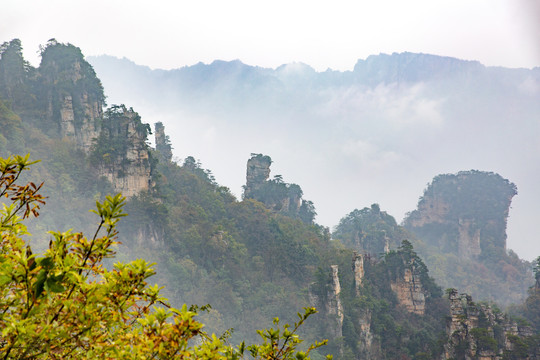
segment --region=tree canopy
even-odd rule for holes
[[[204,325],[196,320],[196,307],[175,309],[160,294],[158,285],[149,286],[148,280],[155,272],[152,265],[141,259],[127,263],[116,263],[111,270],[103,266],[103,259],[113,257],[118,234],[117,223],[124,215],[124,199],[120,194],[106,197],[105,201],[96,203],[97,226],[91,238],[76,232],[52,232],[48,248],[43,255],[34,254],[23,238],[27,233],[23,220],[31,216],[37,217],[45,198],[38,193],[42,186],[30,182],[25,185],[17,184],[22,172],[34,163],[29,161],[29,156],[0,158],[0,196],[10,199],[0,212],[0,231],[2,235],[0,246],[0,359],[183,359],[187,358],[208,359],[237,359],[247,357],[266,359],[309,359],[309,351],[325,344],[316,342],[303,351],[296,349],[302,341],[296,332],[308,317],[317,311],[313,308],[306,308],[292,328],[288,325],[279,326],[279,318],[274,320],[277,329],[260,330],[263,343],[247,346],[243,342],[237,349],[229,345],[222,338],[206,334],[202,329]]]

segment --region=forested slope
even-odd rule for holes
[[[314,223],[315,204],[301,199],[302,191],[299,185],[286,183],[286,176],[269,180],[266,173],[256,186],[239,200],[225,187],[219,185],[195,158],[189,156],[179,162],[172,161],[169,141],[161,124],[156,126],[156,150],[146,143],[152,128],[131,108],[121,105],[104,109],[104,92],[92,69],[76,46],[50,41],[42,51],[42,65],[35,70],[22,59],[20,42],[15,40],[2,46],[0,56],[0,157],[16,153],[30,153],[32,158],[42,161],[24,176],[43,185],[46,202],[40,217],[30,225],[31,242],[42,249],[49,243],[48,230],[91,231],[92,215],[86,211],[107,194],[122,191],[131,192],[126,207],[127,217],[119,223],[121,244],[113,261],[124,261],[141,257],[157,263],[156,281],[176,307],[184,303],[213,306],[200,316],[210,331],[221,333],[234,327],[231,342],[252,338],[255,329],[268,327],[276,315],[289,323],[302,307],[316,305],[320,311],[304,329],[307,340],[329,337],[330,344],[312,355],[317,358],[327,351],[342,359],[389,359],[402,358],[435,359],[466,343],[471,354],[476,355],[480,337],[466,336],[452,344],[449,330],[451,316],[448,297],[429,275],[428,268],[407,239],[408,233],[377,205],[349,214],[334,236],[342,241],[332,241],[329,230]],[[499,323],[517,327],[514,332],[497,337],[489,332],[494,323],[471,323],[483,337],[488,336],[493,359],[517,355],[510,344],[510,335],[523,342],[524,354],[534,354],[537,331],[524,323],[519,326],[509,318],[501,317]],[[356,252],[343,246],[347,240],[365,247]],[[362,227],[362,232],[345,227],[349,222]],[[251,159],[271,158],[262,154],[252,154]],[[526,309],[534,309],[534,298]]]

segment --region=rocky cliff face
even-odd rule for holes
[[[344,317],[343,306],[340,298],[341,288],[339,277],[339,269],[338,265],[330,265],[330,274],[329,283],[325,286],[324,290],[318,291],[314,291],[313,284],[309,292],[310,304],[320,310],[329,322],[329,333],[332,338],[338,338],[342,336],[342,330]]]
[[[481,229],[476,223],[474,219],[466,219],[458,218],[458,233],[459,233],[457,246],[458,250],[458,256],[461,258],[477,258],[481,253]]]
[[[332,276],[332,280],[331,285],[329,289],[328,296],[328,301],[326,310],[328,314],[336,318],[335,337],[342,337],[342,329],[344,317],[343,308],[341,300],[339,296],[341,292],[341,287],[339,279],[339,272],[338,265],[331,265]]]
[[[523,340],[534,336],[533,330],[530,326],[519,325],[505,314],[487,305],[474,303],[468,294],[459,294],[456,289],[450,289],[448,293],[448,299],[450,303],[450,315],[447,320],[447,329],[448,341],[445,345],[442,359],[478,359],[489,360],[512,359],[538,359],[540,354],[528,353],[522,348],[518,350],[518,344],[523,344]]]
[[[418,205],[417,210],[413,211],[404,221],[405,227],[414,232],[421,238],[447,252],[451,252],[465,259],[475,259],[485,250],[491,247],[506,249],[506,229],[507,219],[512,197],[517,194],[516,186],[497,174],[477,171],[466,171],[453,175],[449,174],[437,176],[426,190]]]
[[[172,157],[172,147],[169,138],[165,133],[165,128],[162,122],[156,122],[155,125],[155,144],[158,155],[162,161],[167,162],[171,161]]]
[[[372,314],[369,309],[361,309],[358,320],[359,329],[358,338],[358,359],[368,359],[373,360],[381,358],[381,351],[379,342],[375,338],[371,330],[371,324]]]
[[[352,260],[352,271],[355,290],[351,304],[350,295],[345,294],[344,300],[348,298],[349,307],[347,311],[349,323],[349,327],[354,326],[356,350],[355,355],[357,359],[384,359],[383,350],[381,346],[381,335],[375,335],[372,325],[373,309],[368,306],[358,306],[360,299],[365,300],[369,291],[364,286],[367,280],[368,288],[374,286],[366,276],[366,269],[372,269],[384,263],[368,255],[354,253]],[[335,339],[346,335],[347,324],[344,324],[346,315],[341,294],[342,290],[339,280],[337,265],[331,265],[331,274],[327,279],[326,287],[319,288],[319,296],[313,292],[313,284],[310,293],[310,300],[313,306],[320,308],[330,324],[329,338]],[[410,313],[421,316],[425,315],[427,291],[424,289],[418,269],[415,265],[413,259],[409,264],[404,264],[400,256],[399,261],[394,263],[400,263],[399,267],[405,266],[404,273],[390,280],[390,287],[397,297],[399,303]]]
[[[298,184],[291,184],[285,183],[280,175],[275,176],[274,179],[269,179],[270,171],[270,166],[272,162],[271,157],[261,154],[253,154],[247,163],[246,180],[243,197],[255,199],[264,203],[266,207],[274,211],[293,217],[297,217],[307,223],[312,222],[315,215],[313,204],[311,202],[302,199],[303,192]]]
[[[139,115],[132,109],[128,109],[124,106],[114,106],[107,110],[105,115],[101,132],[93,147],[91,158],[100,175],[105,177],[113,184],[115,191],[120,192],[127,197],[135,195],[141,191],[150,190],[151,184],[152,159],[146,141],[149,130],[148,125],[142,123]]]
[[[86,154],[90,152],[93,140],[99,136],[105,96],[103,92],[103,88],[93,69],[89,63],[85,61],[80,49],[70,44],[61,44],[52,39],[43,51],[41,64],[38,70],[44,91],[40,94],[41,100],[46,109],[46,122],[56,124],[59,129],[60,136],[72,139]]]
[[[425,291],[418,275],[415,271],[415,267],[411,265],[411,268],[406,268],[403,277],[391,282],[391,288],[396,295],[399,303],[406,308],[408,312],[414,313],[422,316],[425,312]]]
[[[407,225],[415,228],[422,227],[428,224],[443,224],[447,221],[450,205],[444,201],[440,194],[434,193],[431,196],[425,197],[419,202],[418,207],[414,214],[412,212],[407,221]]]
[[[103,88],[92,67],[84,58],[79,48],[69,44],[62,44],[52,39],[42,51],[42,60],[38,70],[43,91],[39,94],[40,102],[45,108],[46,117],[42,125],[48,128],[57,126],[59,137],[70,139],[89,156],[99,175],[103,176],[111,182],[115,190],[128,197],[150,188],[151,176],[151,158],[146,139],[150,130],[148,126],[141,123],[140,118],[132,109],[128,110],[123,106],[113,106],[105,113],[103,112],[104,98]],[[163,142],[167,140],[163,132]]]
[[[48,121],[58,125],[61,137],[70,139],[91,158],[99,175],[106,177],[112,184],[115,190],[129,197],[151,187],[151,158],[148,145],[146,144],[147,136],[150,131],[149,126],[141,123],[139,115],[131,109],[128,110],[125,106],[113,106],[103,113],[104,100],[103,89],[100,82],[92,68],[85,60],[79,49],[69,44],[60,44],[52,39],[43,52],[39,71],[42,75],[45,92],[44,98],[46,103]],[[166,150],[167,138],[164,133],[164,129],[160,128],[158,139],[166,157],[170,156]]]
[[[252,156],[247,163],[246,182],[244,194],[244,197],[250,198],[268,181],[270,173],[270,166],[272,162],[271,158],[269,156],[265,156],[261,154],[252,154]]]
[[[375,339],[371,329],[371,322],[372,314],[371,309],[359,309],[358,322],[358,359],[378,359],[380,355],[380,346]],[[354,276],[354,281],[356,293],[356,296],[361,296],[361,292],[360,290],[362,286],[365,272],[364,262],[369,262],[370,260],[369,256],[360,254],[353,252],[352,269]]]
[[[100,123],[103,113],[102,104],[95,102],[89,100],[88,94],[84,93],[79,101],[83,108],[84,116],[80,121],[76,121],[72,95],[67,95],[63,96],[63,100],[60,109],[60,133],[62,137],[66,137],[73,140],[87,155],[90,151],[94,140],[99,136],[100,130]]]
[[[148,147],[145,142],[149,131],[148,125],[143,125],[136,113],[123,107],[114,106],[104,114],[105,97],[102,85],[92,67],[85,59],[80,49],[70,44],[59,43],[54,39],[49,40],[45,47],[40,47],[41,61],[39,68],[34,68],[23,59],[21,42],[16,39],[0,46],[0,95],[7,97],[24,114],[23,121],[29,122],[53,138],[60,138],[72,141],[75,147],[82,150],[94,164],[99,175],[106,177],[113,184],[115,191],[121,192],[126,196],[131,196],[149,188],[152,161]],[[170,145],[162,127],[158,127],[157,136],[157,143],[166,159],[170,160]]]
[[[359,289],[362,285],[362,281],[364,277],[365,273],[364,266],[364,256],[355,252],[353,253],[352,268],[354,275],[355,287],[357,295],[359,294]]]

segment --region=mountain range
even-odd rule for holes
[[[287,174],[288,179],[303,186],[305,196],[314,202],[320,223],[333,228],[344,213],[376,202],[400,219],[414,207],[425,186],[435,174],[452,173],[470,169],[497,172],[517,185],[519,195],[514,198],[508,224],[508,247],[530,261],[540,250],[540,244],[536,239],[536,220],[540,215],[540,189],[536,184],[540,171],[540,74],[540,66],[533,69],[513,69],[484,66],[477,62],[425,54],[395,53],[375,55],[359,60],[352,71],[333,71],[317,72],[306,64],[292,63],[272,69],[247,65],[238,60],[201,63],[172,70],[154,70],[129,61],[108,56],[88,57],[107,90],[108,102],[136,104],[138,112],[149,122],[162,122],[168,128],[175,157],[182,158],[192,155],[213,172],[218,182],[229,187],[235,195],[240,196],[244,177],[245,160],[251,152],[269,154],[276,162],[272,174]]]
[[[318,83],[320,74],[299,63],[274,70],[251,68],[238,62],[201,65],[191,80],[170,82],[168,91],[162,78],[130,89],[147,95],[146,103],[174,117],[176,111],[166,108],[166,95],[177,99],[186,111],[178,133],[138,112],[139,104],[120,101],[105,106],[105,88],[79,48],[51,39],[41,51],[41,65],[36,69],[23,59],[21,43],[17,38],[0,46],[0,154],[3,164],[13,161],[12,154],[27,153],[39,160],[20,176],[3,173],[5,181],[31,182],[16,191],[40,190],[40,206],[25,209],[36,217],[27,223],[28,234],[18,227],[3,224],[3,236],[29,254],[57,251],[62,260],[73,245],[59,246],[62,237],[50,242],[51,230],[82,232],[72,235],[77,242],[92,231],[95,215],[86,211],[97,201],[98,215],[105,211],[98,201],[108,194],[125,194],[125,210],[129,215],[117,224],[118,233],[107,227],[120,242],[114,245],[115,258],[104,261],[107,268],[126,268],[122,264],[142,257],[157,264],[156,281],[174,306],[211,303],[197,308],[207,329],[234,343],[253,341],[256,328],[267,327],[274,316],[290,322],[298,308],[315,305],[320,312],[304,329],[307,342],[328,337],[328,346],[311,353],[313,360],[333,353],[338,359],[540,359],[540,256],[529,264],[507,248],[506,226],[512,202],[519,186],[507,177],[492,171],[469,170],[435,175],[401,225],[377,202],[342,214],[334,232],[315,221],[316,211],[336,212],[312,201],[312,194],[293,182],[278,158],[256,151],[238,159],[230,155],[252,145],[252,151],[264,148],[295,162],[296,173],[313,176],[305,185],[319,185],[322,177],[333,186],[320,194],[356,202],[359,195],[385,198],[384,181],[374,181],[383,173],[391,184],[403,185],[415,179],[414,167],[395,176],[389,171],[392,165],[402,171],[402,160],[414,153],[397,153],[384,159],[373,147],[385,144],[405,150],[411,140],[423,138],[411,130],[425,128],[427,133],[451,129],[442,113],[450,100],[429,100],[441,95],[462,72],[460,61],[449,60],[448,71],[419,82],[426,72],[404,69],[400,61],[390,84],[370,79],[377,70],[348,84],[347,74],[327,72],[327,85]],[[246,175],[241,199],[192,156],[173,158],[173,141],[180,136],[193,142],[195,156],[204,148],[223,164],[223,173],[236,175],[235,164],[247,160],[239,176]],[[28,268],[37,276],[34,297],[67,299],[74,291],[68,276],[46,276],[57,256],[38,257],[37,267],[28,260]],[[33,283],[17,275],[2,276],[2,291]],[[335,180],[352,168],[363,173],[350,188]],[[28,324],[27,311],[16,321],[8,309],[0,318],[14,328],[19,320]],[[74,347],[84,355],[95,345],[86,340],[79,342],[76,333]],[[10,246],[3,246],[2,257],[21,253]],[[12,274],[12,262],[2,262],[2,273]],[[35,326],[60,325],[56,316]],[[496,76],[494,89],[505,88],[503,77]],[[108,330],[83,317],[84,325]],[[436,59],[428,57],[422,69],[432,67]],[[473,75],[462,75],[460,82],[467,94],[465,79]],[[56,314],[72,311],[61,306]],[[470,108],[480,108],[471,98]],[[354,121],[360,119],[364,134]],[[155,145],[148,144],[153,131]],[[36,349],[44,357],[50,352]],[[15,303],[8,299],[6,310]],[[17,201],[17,194],[5,201]],[[137,80],[135,74],[124,81]],[[313,118],[300,117],[305,112]]]

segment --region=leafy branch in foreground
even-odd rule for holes
[[[161,295],[158,285],[148,286],[147,279],[155,273],[152,265],[141,259],[128,263],[116,263],[111,271],[103,267],[102,260],[114,256],[113,247],[117,242],[117,222],[125,215],[123,208],[125,199],[121,195],[109,196],[101,203],[97,201],[95,213],[99,218],[96,231],[90,240],[81,233],[67,232],[51,232],[49,247],[42,256],[35,255],[20,236],[28,233],[22,220],[32,215],[38,216],[39,205],[44,204],[44,199],[38,192],[42,185],[37,186],[32,183],[22,186],[16,184],[21,172],[33,164],[27,157],[15,156],[0,160],[0,195],[9,199],[0,212],[0,359],[237,359],[243,356],[246,347],[243,343],[238,350],[224,343],[221,338],[202,332],[203,324],[195,320],[195,307],[188,309],[186,305],[179,309],[172,308]],[[267,359],[307,359],[310,351],[325,343],[315,343],[305,352],[295,351],[301,340],[295,332],[315,310],[309,307],[291,332],[286,324],[283,331],[271,329],[258,332],[264,339],[263,345],[249,345],[247,349],[254,358]]]
[[[327,340],[320,342],[316,342],[310,345],[306,351],[300,351],[296,349],[303,341],[297,333],[298,329],[307,319],[310,316],[318,312],[312,307],[304,308],[304,314],[298,313],[299,321],[295,323],[291,331],[289,324],[283,325],[283,329],[279,329],[279,318],[274,318],[273,322],[276,327],[257,331],[257,332],[264,342],[260,345],[251,345],[246,347],[244,342],[241,343],[233,357],[235,359],[239,357],[243,358],[247,350],[252,357],[256,359],[295,359],[302,360],[309,359],[309,353],[313,350],[327,344]],[[328,354],[327,359],[331,360],[332,356]]]

